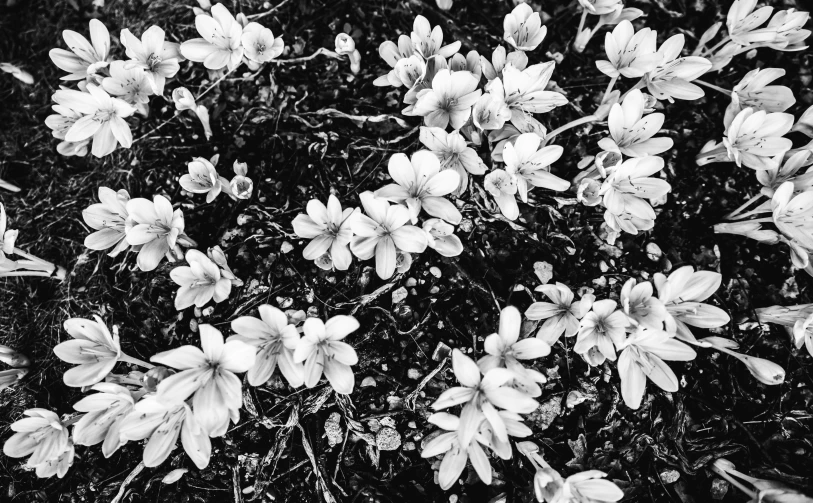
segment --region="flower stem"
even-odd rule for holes
[[[607,98],[612,91],[613,88],[618,79],[618,76],[614,76],[616,77],[612,77],[606,89],[601,101],[603,103]]]
[[[730,40],[730,36],[726,36],[719,42],[714,46],[711,48],[704,51],[706,54],[710,54],[714,52],[720,48],[724,45]]]
[[[724,219],[731,220],[739,220],[750,214],[750,212],[743,215],[739,217],[737,216],[744,210],[764,195],[760,192],[751,198],[735,210],[727,215]]]
[[[634,90],[643,88],[645,85],[645,81],[643,77],[632,87],[625,92],[619,97],[619,103],[623,101],[626,96],[632,91]]]
[[[756,498],[757,494],[732,477],[724,471],[713,465],[709,468],[723,478],[742,491],[751,498]]]
[[[298,63],[308,61],[313,59],[320,55],[324,55],[336,59],[341,59],[341,56],[334,52],[323,48],[319,48],[311,55],[298,58],[289,59],[281,60],[272,60],[271,62],[278,64],[287,64]]]
[[[582,13],[579,24],[577,32],[577,37],[582,33],[584,26],[588,13],[586,9],[582,9]]]
[[[144,361],[133,357],[124,353],[122,353],[119,358],[119,361],[129,363],[149,369],[155,366]]]
[[[14,274],[8,274],[15,276],[54,276],[60,280],[64,280],[66,276],[66,271],[65,269],[26,252],[20,249],[15,247],[13,253],[32,262],[31,266],[35,267],[37,272],[40,272],[44,274],[24,274],[20,273]]]
[[[576,120],[570,122],[552,131],[546,135],[545,140],[545,145],[553,138],[559,134],[567,130],[580,125],[587,123],[596,121],[599,118],[593,115],[589,115]]]
[[[704,81],[699,79],[695,79],[694,82],[701,85],[717,91],[724,94],[728,96],[732,96],[732,91],[730,91],[710,83],[708,83]]]
[[[239,67],[238,65],[227,72],[214,82],[195,98],[195,101],[199,100],[220,83],[223,81]]]

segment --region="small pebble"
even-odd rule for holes
[[[436,278],[440,278],[442,274],[440,269],[437,267],[434,266],[429,269],[430,274],[431,274]]]
[[[410,379],[417,380],[421,378],[421,373],[418,369],[412,368],[410,368],[407,373],[407,377]]]
[[[292,244],[285,240],[282,244],[280,249],[282,253],[286,254],[293,250],[294,248]]]
[[[401,445],[401,436],[396,429],[389,427],[384,427],[376,433],[376,446],[383,451],[393,451],[398,449]]]
[[[361,387],[375,387],[377,384],[374,378],[370,376],[368,376],[363,379],[361,383]]]

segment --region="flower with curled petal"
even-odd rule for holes
[[[49,55],[54,64],[59,68],[70,73],[60,78],[63,80],[81,80],[91,77],[95,77],[98,70],[106,67],[111,45],[109,32],[103,23],[96,19],[91,19],[89,23],[90,41],[78,33],[71,30],[64,30],[62,35],[70,51],[57,48],[50,50]]]
[[[106,187],[99,187],[98,196],[100,203],[92,204],[82,212],[84,222],[96,231],[85,238],[84,245],[91,250],[105,250],[113,248],[107,256],[114,257],[131,246],[125,239],[125,222],[128,217],[126,205],[130,198],[129,193],[123,189],[116,191]]]
[[[353,347],[341,340],[359,328],[359,322],[352,316],[339,315],[331,318],[325,322],[316,318],[308,318],[303,325],[303,336],[298,342],[294,351],[293,360],[297,363],[304,362],[304,383],[306,387],[311,388],[317,385],[323,373],[332,387],[338,394],[351,394],[354,387],[354,377],[351,366],[358,363],[358,357]]]
[[[608,122],[611,138],[604,138],[598,142],[599,147],[608,152],[617,152],[632,157],[642,157],[660,154],[670,149],[674,144],[672,139],[667,137],[652,138],[662,128],[665,118],[663,113],[650,113],[644,117],[645,105],[645,99],[640,90],[634,89],[628,93],[621,104],[617,103],[612,105],[609,115]]]
[[[176,294],[175,301],[176,310],[181,311],[193,305],[200,308],[213,299],[217,304],[227,299],[231,291],[232,281],[221,274],[221,270],[215,262],[199,250],[189,249],[185,256],[188,266],[177,267],[170,271],[170,278],[180,287]]]
[[[766,68],[762,69],[755,69],[747,73],[733,89],[731,95],[731,102],[726,109],[723,123],[728,127],[737,115],[745,108],[751,108],[755,111],[764,111],[770,113],[783,112],[795,104],[796,100],[791,89],[785,86],[769,84],[785,75],[785,70],[778,68]]]
[[[141,245],[136,263],[142,271],[151,271],[155,269],[166,254],[173,250],[180,239],[188,240],[184,233],[184,220],[182,210],[173,210],[171,202],[161,195],[155,195],[152,201],[142,198],[134,198],[127,202],[126,207],[128,214],[125,224],[127,242],[133,246]]]
[[[522,133],[513,144],[509,142],[505,146],[503,152],[503,160],[506,172],[515,177],[517,186],[517,193],[521,201],[528,203],[528,191],[534,187],[540,187],[555,191],[564,191],[570,187],[570,182],[560,178],[550,173],[550,165],[561,157],[564,148],[557,145],[551,145],[540,148],[541,138],[533,133]]]
[[[694,271],[693,266],[684,266],[674,271],[668,277],[658,272],[653,277],[653,282],[657,288],[659,300],[665,305],[668,314],[664,326],[667,332],[688,343],[697,343],[695,338],[688,326],[694,326],[700,328],[714,328],[722,326],[728,323],[730,319],[726,312],[719,308],[702,302],[707,299],[719,288],[723,277],[718,273],[710,271]]]
[[[492,480],[492,468],[482,445],[487,445],[487,440],[481,435],[477,435],[470,440],[468,444],[462,444],[459,437],[460,418],[449,413],[439,412],[428,416],[427,421],[445,430],[428,442],[421,453],[421,458],[428,458],[443,455],[438,472],[438,483],[441,489],[446,490],[452,487],[459,478],[469,460],[480,478],[485,484],[490,484]]]
[[[453,73],[446,69],[440,69],[432,80],[432,86],[419,92],[411,114],[424,117],[425,126],[444,128],[450,125],[453,129],[458,130],[464,126],[471,115],[472,107],[478,100],[482,92],[477,88],[479,81],[471,72],[463,71]]]
[[[73,442],[78,445],[91,446],[103,442],[102,451],[105,458],[109,458],[123,443],[120,434],[121,420],[132,411],[136,399],[129,389],[119,385],[105,382],[93,385],[92,389],[99,392],[83,398],[74,404],[74,409],[85,414],[76,422],[73,432]]]
[[[229,420],[239,416],[239,411],[243,403],[241,381],[234,373],[244,373],[254,365],[256,348],[237,340],[231,340],[225,343],[221,332],[210,325],[202,324],[199,328],[202,350],[194,346],[188,345],[154,355],[150,361],[180,370],[158,383],[157,398],[162,403],[182,403],[193,395],[192,402],[196,417],[203,431],[212,437],[222,436],[228,428]]]
[[[801,51],[809,47],[803,42],[811,35],[811,30],[803,29],[807,22],[810,16],[810,12],[800,11],[796,11],[796,9],[788,9],[777,12],[771,19],[768,24],[766,29],[775,31],[775,38],[766,44],[766,46],[780,51]]]
[[[598,366],[607,359],[613,361],[617,358],[614,346],[618,347],[623,343],[626,337],[626,328],[629,324],[628,318],[623,311],[617,310],[617,301],[609,299],[605,299],[593,303],[590,311],[582,317],[576,343],[573,350],[580,354],[591,366]]]
[[[441,255],[447,257],[454,257],[460,255],[464,249],[461,240],[454,233],[454,227],[450,224],[438,218],[433,218],[425,221],[423,225],[423,230],[426,234],[427,238],[428,246],[436,251]]]
[[[406,84],[399,76],[400,72],[396,71],[396,67],[400,61],[407,59],[414,55],[416,56],[416,60],[411,65],[416,67],[423,64],[423,59],[420,55],[415,53],[410,37],[406,35],[400,35],[397,46],[393,41],[384,41],[379,47],[379,56],[392,68],[388,73],[377,78],[373,83],[376,86],[392,86],[396,88]],[[414,72],[408,72],[408,74],[414,74]],[[411,87],[408,83],[406,87]]]
[[[230,193],[229,181],[224,177],[218,174],[215,167],[219,159],[219,154],[215,154],[210,160],[201,157],[197,157],[187,164],[189,173],[182,176],[179,181],[182,188],[188,192],[196,194],[206,194],[206,202],[210,203],[222,192]]]
[[[54,347],[53,351],[63,361],[77,365],[64,373],[63,378],[66,385],[74,387],[89,386],[101,381],[112,371],[115,365],[123,356],[118,335],[110,333],[109,329],[99,316],[94,316],[95,321],[81,318],[72,318],[65,321],[63,327],[73,339],[61,343]]]
[[[653,284],[647,281],[638,284],[636,278],[630,278],[623,286],[620,295],[620,304],[625,314],[636,324],[647,328],[656,329],[661,329],[667,316],[667,312],[662,302],[657,298],[653,296]]]
[[[70,437],[67,427],[63,424],[58,415],[51,411],[39,408],[32,408],[22,413],[26,417],[13,422],[10,426],[11,430],[15,432],[4,444],[3,451],[6,456],[17,458],[28,457],[27,466],[36,467],[57,459],[70,447]]]
[[[567,337],[575,336],[579,330],[579,322],[590,309],[595,299],[594,294],[586,294],[578,301],[574,301],[575,296],[571,290],[564,284],[558,282],[554,284],[548,284],[536,286],[535,291],[543,293],[551,302],[535,302],[526,310],[525,315],[529,320],[546,320],[537,333],[536,337],[550,345],[554,344],[563,334]]]
[[[413,24],[413,30],[410,36],[414,51],[419,54],[425,59],[438,55],[448,59],[458,52],[462,44],[459,41],[443,46],[443,35],[442,30],[439,25],[432,28],[428,20],[423,15],[418,15]]]
[[[164,30],[157,26],[151,26],[142,35],[140,40],[127,29],[122,30],[120,39],[126,50],[126,55],[130,58],[127,64],[137,66],[145,70],[147,79],[151,84],[156,95],[163,94],[166,79],[174,77],[180,69],[180,61],[182,57],[180,53],[180,44],[166,41]]]
[[[523,2],[516,5],[512,12],[505,16],[503,25],[504,29],[504,40],[517,50],[524,51],[534,51],[544,39],[547,33],[547,28],[542,25],[540,14],[534,11],[528,3]]]
[[[681,52],[685,43],[685,38],[683,34],[677,34],[666,40],[660,47],[657,52],[660,58],[659,64],[653,69],[646,73],[644,77],[647,89],[652,95],[658,99],[672,102],[676,99],[685,100],[697,100],[705,95],[703,89],[691,82],[710,70],[712,65],[708,59],[697,56],[691,56],[681,57]]]
[[[608,60],[598,60],[595,65],[604,74],[612,78],[616,78],[620,75],[629,78],[641,77],[655,69],[662,60],[662,56],[656,52],[657,33],[649,28],[643,28],[636,33],[631,22],[624,19],[612,31],[607,33],[605,39],[605,49]]]
[[[728,159],[734,162],[739,166],[745,166],[756,170],[777,168],[780,162],[774,157],[787,152],[792,146],[792,140],[782,137],[792,129],[794,121],[793,115],[785,113],[770,113],[749,108],[745,108],[735,116],[728,128],[726,135],[723,139],[723,144],[728,155]]]
[[[661,157],[651,156],[627,159],[613,170],[612,174],[604,181],[601,191],[603,195],[603,203],[607,210],[617,215],[628,213],[635,217],[647,220],[655,220],[656,214],[647,200],[664,196],[672,189],[669,183],[664,180],[650,176],[662,170],[664,166],[664,161]]]
[[[203,63],[206,68],[212,70],[219,70],[227,66],[230,71],[234,69],[240,64],[244,54],[244,48],[242,44],[243,27],[228,10],[223,4],[216,4],[211,9],[211,16],[207,14],[200,14],[195,17],[196,28],[202,38],[196,38],[182,43],[180,47],[181,54],[189,60],[194,62]]]
[[[746,46],[753,43],[772,42],[776,37],[776,29],[758,29],[762,24],[769,19],[773,11],[772,7],[766,6],[754,11],[756,5],[758,0],[735,0],[729,10],[727,16],[726,23],[729,36],[733,42],[741,46]]]
[[[460,182],[459,187],[452,193],[459,195],[466,191],[468,184],[469,174],[478,175],[485,174],[486,170],[485,164],[473,148],[469,147],[464,137],[458,131],[446,132],[443,128],[421,126],[419,136],[421,143],[434,153],[438,157],[442,170],[450,169],[458,173]]]
[[[298,214],[292,223],[295,232],[299,237],[312,240],[303,251],[303,257],[309,260],[316,260],[326,254],[330,257],[329,269],[347,270],[352,260],[352,256],[348,248],[353,236],[352,227],[353,223],[361,212],[356,208],[342,208],[338,198],[331,194],[328,199],[327,206],[315,199],[309,201],[306,208],[307,214]],[[317,265],[321,266],[318,260]]]
[[[264,303],[259,308],[260,319],[248,316],[239,317],[231,322],[231,328],[236,334],[227,340],[238,340],[257,348],[257,354],[254,364],[246,373],[249,384],[253,386],[259,386],[265,384],[271,377],[277,365],[290,385],[295,388],[304,385],[304,368],[302,364],[294,362],[294,352],[300,340],[299,334],[295,326],[289,322],[288,317],[280,310]]]

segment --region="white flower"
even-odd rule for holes
[[[545,128],[531,115],[535,113],[546,113],[569,102],[566,97],[558,92],[546,90],[555,66],[555,62],[548,62],[533,65],[521,71],[509,63],[503,70],[502,82],[505,101],[511,111],[511,122],[519,131],[524,133],[541,131],[544,135]],[[497,85],[501,81],[494,80]]]
[[[440,162],[437,156],[426,149],[413,153],[411,160],[404,154],[400,153],[391,156],[388,166],[389,174],[396,183],[385,186],[374,193],[375,197],[394,202],[404,202],[409,209],[411,221],[415,225],[422,208],[432,216],[443,219],[453,224],[457,224],[462,220],[462,216],[453,203],[443,197],[455,191],[460,183],[460,176],[456,170],[441,170]]]
[[[785,86],[768,84],[785,75],[785,70],[778,68],[765,68],[763,69],[755,69],[747,73],[732,90],[731,101],[725,112],[724,123],[727,128],[737,115],[745,108],[752,108],[756,111],[762,110],[770,113],[783,112],[795,104],[796,100],[791,89]]]
[[[37,465],[33,465],[29,462],[26,467],[35,469],[36,477],[43,478],[51,477],[55,475],[59,478],[63,478],[72,464],[74,459],[75,453],[73,442],[69,440],[67,448],[55,457]]]
[[[527,67],[528,59],[524,51],[513,51],[507,54],[505,48],[501,45],[496,47],[492,53],[492,57],[490,61],[484,56],[480,56],[480,64],[482,73],[489,81],[502,77],[503,69],[509,64],[519,71],[523,70]]]
[[[81,119],[83,115],[63,105],[55,105],[51,108],[58,114],[49,115],[45,120],[46,125],[52,129],[52,133],[54,137],[63,141],[58,144],[57,150],[61,155],[70,156],[78,156],[82,157],[87,155],[90,138],[79,142],[74,142],[64,141],[67,133],[77,120]]]
[[[745,364],[750,373],[760,382],[766,385],[778,385],[784,382],[786,374],[784,369],[775,363],[768,360],[739,353],[733,350],[738,349],[738,344],[734,341],[714,336],[704,338],[698,341],[700,346],[707,347],[711,347],[736,358]]]
[[[775,33],[775,37],[772,41],[765,43],[769,47],[781,51],[801,51],[809,47],[803,43],[810,36],[811,31],[803,28],[807,23],[810,16],[809,12],[786,9],[778,12],[772,17],[767,26],[766,30],[773,30]]]
[[[197,15],[195,19],[196,28],[202,38],[193,39],[182,43],[180,49],[181,54],[191,61],[203,63],[206,68],[212,70],[219,70],[227,66],[230,71],[238,66],[243,58],[244,50],[241,40],[243,33],[243,28],[223,4],[215,4],[211,10],[211,16],[205,14]]]
[[[241,39],[242,45],[244,49],[244,54],[248,59],[257,63],[265,63],[275,59],[282,54],[284,48],[284,44],[281,37],[275,38],[271,30],[255,22],[251,22],[243,28]]]
[[[503,216],[511,221],[516,220],[519,216],[519,210],[515,196],[517,192],[517,177],[501,169],[496,169],[486,175],[484,181],[484,187],[494,198]]]
[[[137,261],[139,268],[143,271],[150,271],[155,269],[166,254],[174,249],[179,238],[183,236],[184,225],[183,212],[179,209],[173,211],[171,202],[161,195],[155,195],[152,201],[142,198],[134,198],[127,202],[126,208],[129,215],[126,221],[126,239],[129,244],[135,246],[142,245],[138,255]]]
[[[78,445],[93,446],[103,441],[102,452],[105,458],[109,458],[123,443],[120,434],[121,420],[132,411],[135,401],[131,392],[126,387],[111,383],[97,383],[91,387],[99,393],[84,397],[73,405],[75,410],[86,413],[76,422],[73,432],[73,442]]]
[[[15,433],[4,444],[3,451],[6,456],[17,458],[30,456],[27,463],[30,467],[35,467],[47,462],[58,458],[62,453],[68,449],[70,441],[68,429],[63,424],[57,414],[48,410],[34,407],[23,412],[26,417],[13,422],[10,427]]]
[[[423,230],[426,234],[429,247],[435,250],[441,255],[447,257],[454,257],[460,255],[464,249],[461,240],[454,233],[454,227],[450,224],[438,218],[433,218],[425,221],[423,225]]]
[[[443,46],[443,34],[440,26],[435,26],[433,30],[428,20],[423,15],[418,15],[413,24],[413,30],[410,36],[413,48],[415,52],[421,55],[424,59],[428,59],[432,56],[439,55],[445,58],[449,58],[459,51],[462,44],[459,41]]]
[[[414,49],[409,36],[405,35],[400,35],[397,46],[393,41],[384,41],[379,47],[379,56],[386,61],[392,69],[387,75],[383,75],[379,77],[374,81],[374,85],[379,86],[388,86],[399,87],[403,85],[411,88],[411,84],[406,83],[399,77],[399,73],[395,69],[400,61],[410,58],[414,53]],[[412,60],[412,64],[421,69],[416,78],[422,74],[425,68],[423,65],[423,58],[419,55],[414,55],[417,57]]]
[[[96,85],[88,84],[86,92],[65,89],[56,91],[53,97],[54,101],[84,115],[77,120],[66,133],[65,140],[72,142],[80,142],[93,137],[92,154],[97,157],[102,157],[114,151],[119,143],[125,148],[130,148],[133,139],[129,126],[123,119],[134,113],[135,108],[119,98],[113,98],[105,91]]]
[[[528,191],[533,187],[540,187],[555,191],[564,191],[570,187],[570,182],[562,179],[550,173],[550,165],[561,157],[563,150],[562,146],[555,145],[545,146],[540,149],[541,138],[533,133],[522,133],[514,143],[506,143],[503,152],[503,160],[505,164],[505,171],[516,178],[517,193],[522,201],[528,203]]]
[[[122,355],[118,334],[112,335],[100,317],[95,316],[95,321],[81,318],[70,318],[63,323],[64,328],[73,339],[61,343],[54,347],[53,351],[63,361],[77,365],[64,373],[63,378],[66,385],[74,387],[90,386],[103,380],[112,370]]]
[[[213,298],[217,304],[227,299],[231,291],[232,281],[222,276],[220,268],[209,257],[197,250],[191,249],[186,252],[186,260],[189,265],[177,267],[170,271],[170,278],[180,286],[175,298],[175,308],[180,311],[194,305],[201,308]]]
[[[247,372],[248,382],[253,386],[259,386],[266,383],[271,377],[276,367],[279,366],[281,372],[292,387],[300,387],[304,382],[304,368],[302,364],[294,362],[294,352],[300,340],[298,331],[294,325],[289,323],[288,317],[280,310],[265,303],[259,307],[260,320],[254,317],[243,316],[231,321],[231,328],[236,334],[227,340],[238,340],[257,348],[257,354],[254,364]]]
[[[410,114],[424,117],[425,125],[445,129],[450,124],[453,129],[458,130],[464,126],[471,115],[472,106],[476,103],[482,91],[476,88],[480,81],[469,71],[451,72],[447,69],[440,69],[431,81],[432,86],[418,93],[416,102]]]
[[[590,14],[602,16],[602,15],[620,12],[623,7],[623,0],[578,0],[581,7]]]
[[[459,186],[453,194],[460,195],[467,189],[469,174],[478,175],[485,174],[486,169],[485,165],[474,149],[468,146],[466,141],[459,131],[454,131],[447,133],[444,129],[436,127],[425,127],[420,128],[419,138],[422,144],[432,151],[440,159],[441,170],[451,169],[458,173],[460,182]]]
[[[541,292],[553,302],[535,302],[526,310],[525,315],[529,320],[545,320],[538,332],[536,337],[551,345],[559,339],[563,333],[567,337],[575,336],[579,330],[579,321],[591,308],[596,296],[587,293],[578,301],[574,301],[574,293],[565,285],[558,282],[554,284],[539,285],[534,290]]]
[[[634,89],[627,94],[622,103],[612,105],[609,115],[608,122],[611,138],[604,138],[598,142],[599,147],[606,151],[617,152],[632,157],[641,157],[660,154],[673,147],[673,139],[666,137],[652,138],[662,127],[665,117],[663,113],[652,113],[644,116],[645,100],[640,90]]]
[[[222,436],[226,431],[232,414],[237,414],[243,403],[241,382],[235,374],[245,372],[253,366],[255,358],[255,348],[238,340],[231,340],[225,344],[221,332],[210,325],[202,324],[199,328],[202,351],[196,347],[188,345],[154,355],[150,361],[178,369],[179,373],[169,376],[158,384],[157,399],[164,403],[181,403],[194,394],[192,402],[196,418],[204,432],[213,437]]]
[[[659,272],[653,276],[653,281],[658,290],[658,298],[664,305],[669,315],[665,320],[665,330],[671,334],[675,334],[678,339],[695,344],[696,340],[687,325],[703,328],[715,328],[729,323],[729,317],[726,312],[721,309],[702,302],[712,295],[719,287],[723,277],[718,273],[710,271],[696,271],[690,266],[684,266],[671,273],[668,278]]]
[[[125,240],[125,222],[128,216],[126,205],[130,198],[129,193],[123,189],[116,191],[106,187],[99,187],[98,192],[100,203],[93,204],[81,212],[85,223],[96,231],[85,238],[84,245],[91,250],[105,250],[114,247],[108,255],[113,258],[129,247],[129,243]]]
[[[206,203],[211,203],[220,193],[224,191],[228,194],[230,193],[229,181],[224,177],[218,175],[215,166],[219,158],[219,153],[212,157],[211,161],[201,157],[194,158],[188,165],[188,169],[189,173],[184,175],[180,178],[179,182],[183,189],[189,192],[199,194],[206,193]]]
[[[813,250],[813,212],[813,191],[806,191],[794,196],[794,183],[785,181],[776,191],[771,200],[771,204],[773,220],[779,231],[792,241],[797,243],[808,250]]]
[[[728,154],[728,158],[740,166],[744,165],[753,169],[769,169],[778,167],[779,163],[774,157],[784,153],[792,147],[792,140],[782,137],[792,129],[794,121],[793,115],[785,113],[768,113],[764,111],[756,111],[752,108],[746,108],[737,114],[729,126],[726,135],[723,139],[723,143]]]
[[[638,158],[628,159],[615,169],[603,184],[601,191],[603,195],[603,204],[611,212],[617,215],[628,213],[641,219],[654,220],[656,216],[651,206],[647,200],[662,197],[670,191],[671,187],[665,180],[649,177],[664,168],[664,162],[662,158],[654,156],[647,156]]]
[[[609,210],[604,213],[605,223],[612,229],[618,232],[623,231],[631,234],[636,235],[640,232],[650,230],[654,227],[654,218],[642,218],[625,211],[620,214],[616,214]]]
[[[366,260],[376,256],[376,272],[381,279],[388,279],[395,273],[397,252],[422,253],[427,245],[427,239],[425,233],[418,227],[406,225],[410,219],[410,211],[403,205],[391,205],[384,200],[376,198],[371,192],[364,192],[359,196],[367,215],[359,215],[352,223],[352,230],[355,235],[351,242],[351,250],[360,260]]]
[[[438,483],[441,489],[447,490],[455,484],[466,466],[469,459],[478,475],[484,483],[490,484],[492,479],[492,470],[487,455],[480,444],[486,444],[487,440],[480,435],[470,440],[468,444],[461,444],[459,435],[460,423],[460,418],[448,413],[434,413],[426,420],[446,431],[438,435],[428,442],[421,453],[421,457],[426,458],[443,455],[438,474]]]
[[[353,53],[356,49],[355,42],[352,36],[346,33],[339,33],[336,37],[334,42],[335,48],[335,52],[341,55],[349,55]]]
[[[174,448],[180,435],[183,448],[198,468],[207,468],[211,454],[211,443],[209,437],[201,427],[189,406],[182,402],[163,402],[153,395],[136,402],[133,410],[120,422],[120,434],[123,441],[149,439],[144,447],[143,460],[145,466],[154,467],[163,463]]]
[[[95,76],[97,70],[106,66],[110,48],[110,35],[103,23],[96,19],[90,19],[89,26],[91,40],[90,42],[83,36],[71,30],[64,30],[62,34],[66,44],[72,50],[68,51],[61,49],[51,49],[49,56],[56,66],[65,71],[69,72],[69,75],[63,76],[60,80],[82,80],[88,77]]]
[[[510,108],[505,101],[505,91],[501,78],[497,77],[485,85],[486,92],[479,98],[473,109],[472,116],[472,121],[475,126],[482,130],[497,130],[503,128],[506,122],[510,120],[512,113]]]
[[[610,77],[616,78],[620,75],[629,78],[641,77],[656,68],[662,62],[662,55],[656,52],[657,32],[645,27],[636,33],[630,21],[624,20],[617,24],[613,31],[606,34],[605,39],[605,50],[609,60],[597,60],[596,65],[601,72]]]
[[[767,196],[772,197],[775,192],[784,182],[789,181],[793,183],[794,187],[794,192],[801,192],[813,188],[813,170],[807,170],[807,172],[801,174],[797,174],[801,168],[807,166],[813,152],[803,149],[786,158],[785,162],[781,167],[764,170],[760,170],[756,172],[756,178],[763,186],[761,193]]]
[[[338,270],[347,270],[352,260],[352,256],[348,248],[353,236],[352,227],[353,223],[360,213],[357,208],[342,208],[338,198],[331,194],[328,199],[327,206],[315,199],[309,201],[306,208],[307,214],[300,214],[295,217],[292,223],[295,232],[299,237],[312,240],[303,251],[303,257],[309,260],[316,260],[326,254],[331,258],[331,269],[334,265]]]
[[[794,343],[797,349],[801,348],[804,345],[812,357],[813,355],[813,328],[810,327],[813,325],[813,313],[805,318],[801,318],[796,321],[793,327],[792,332],[794,340]]]
[[[649,282],[644,282],[637,284],[636,278],[631,278],[623,285],[620,295],[620,301],[622,309],[628,317],[636,323],[647,328],[656,329],[661,329],[666,318],[668,316],[667,311],[662,302],[657,298],[653,296],[653,285]]]
[[[667,332],[657,329],[649,329],[639,328],[636,332],[632,333],[625,343],[617,365],[619,376],[621,380],[621,394],[627,406],[634,409],[639,408],[644,395],[647,377],[665,391],[674,392],[679,389],[679,383],[676,376],[669,366],[665,364],[663,360],[677,361],[692,361],[696,356],[695,351],[684,343],[671,337]]]
[[[728,12],[726,21],[729,37],[737,44],[741,46],[746,46],[752,43],[765,42],[772,42],[776,37],[776,30],[770,29],[758,29],[771,15],[773,8],[766,6],[761,8],[753,12],[758,0],[735,0]]]
[[[126,48],[126,54],[130,59],[128,64],[132,64],[144,69],[148,80],[151,84],[155,94],[161,95],[167,78],[174,77],[180,68],[179,62],[181,57],[179,44],[165,41],[165,32],[159,26],[152,26],[142,34],[140,41],[127,28],[121,31],[121,42]]]
[[[523,2],[516,5],[512,12],[505,16],[503,25],[504,29],[504,40],[517,50],[526,51],[532,51],[536,49],[546,36],[547,28],[542,25],[540,14],[534,11],[529,4]]]
[[[128,103],[136,107],[144,105],[149,102],[149,96],[154,95],[153,83],[147,78],[147,73],[143,68],[136,66],[127,69],[127,64],[123,61],[114,61],[109,65],[110,77],[105,77],[102,82],[102,87],[111,95],[116,96]]]
[[[315,318],[308,318],[303,325],[304,336],[298,341],[293,358],[294,362],[304,362],[304,383],[309,389],[317,385],[323,373],[332,387],[338,394],[351,394],[354,387],[354,377],[351,366],[358,363],[358,357],[355,350],[348,344],[342,341],[346,336],[359,328],[359,324],[355,317],[340,315],[331,318],[324,322]]]
[[[683,34],[677,34],[666,40],[657,51],[660,58],[659,64],[645,75],[645,81],[649,92],[659,100],[668,99],[671,103],[674,99],[689,100],[697,100],[705,95],[703,89],[691,82],[710,70],[712,65],[708,59],[696,56],[679,57],[686,41]]]
[[[610,299],[593,302],[591,311],[584,315],[580,322],[580,326],[574,351],[580,354],[593,366],[598,366],[606,359],[613,361],[617,358],[614,346],[622,346],[626,337],[626,328],[629,324],[628,319],[622,311],[616,310],[617,302]]]
[[[549,467],[538,467],[534,479],[534,491],[538,502],[559,503],[613,503],[621,500],[624,496],[623,491],[614,483],[603,479],[607,474],[598,470],[591,470],[580,472],[563,479],[559,473]]]

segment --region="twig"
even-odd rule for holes
[[[266,12],[253,14],[246,17],[250,20],[255,20],[260,19],[269,15],[277,11],[287,4],[291,0],[284,0],[277,5]]]
[[[422,379],[414,391],[408,394],[404,400],[410,410],[414,412],[415,408],[415,402],[419,394],[422,390],[444,367],[449,357],[443,359],[435,369]]]
[[[126,490],[128,485],[136,478],[145,467],[143,460],[135,467],[125,479],[122,483],[116,496],[110,503],[120,503],[125,495]]]

